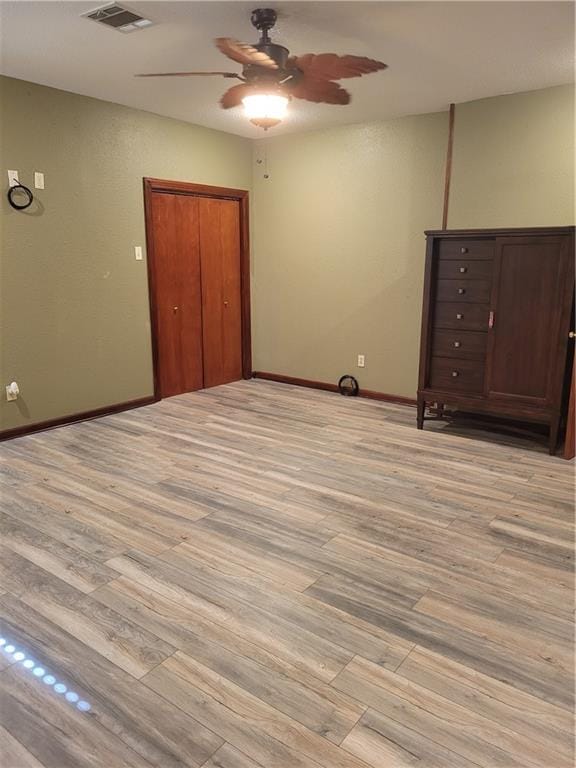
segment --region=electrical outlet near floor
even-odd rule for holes
[[[18,385],[16,382],[12,382],[12,383],[6,386],[6,400],[11,401],[16,400],[20,394]]]
[[[365,355],[361,354],[359,354],[357,358],[357,365],[360,369],[361,368],[365,367]]]

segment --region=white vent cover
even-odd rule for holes
[[[123,33],[127,33],[136,31],[152,25],[152,21],[142,16],[117,4],[111,4],[82,15],[85,17],[102,24],[113,28]]]

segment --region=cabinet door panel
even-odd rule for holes
[[[489,332],[488,370],[487,385],[489,398],[515,399],[541,406],[551,401],[552,395],[550,389],[553,378],[562,310],[562,278],[566,276],[566,241],[559,237],[511,238],[497,240],[496,263],[492,303],[494,313],[494,326]]]

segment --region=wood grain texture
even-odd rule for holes
[[[574,226],[551,229],[484,230],[428,232],[423,307],[417,414],[417,427],[423,429],[426,407],[435,406],[435,418],[442,418],[446,406],[464,413],[488,413],[496,424],[499,417],[548,424],[549,452],[555,454],[560,424],[567,409],[563,396],[568,362],[568,334],[571,327],[574,303]],[[475,331],[475,342],[444,333],[444,329],[459,330]],[[465,360],[462,352],[469,346]],[[489,314],[489,323],[482,324]]]
[[[182,768],[569,768],[573,763],[573,471],[568,463],[552,459],[526,438],[471,432],[464,426],[432,421],[426,433],[414,429],[411,408],[270,382],[244,381],[165,400],[146,408],[15,440],[0,447],[0,492],[5,503],[0,516],[1,634],[93,705],[89,714],[82,714],[5,653],[0,652],[0,694],[4,721],[0,736],[3,761],[13,768],[114,768],[118,766]]]
[[[236,381],[242,377],[242,317],[240,205],[238,201],[212,198],[199,198],[199,235],[201,258],[202,325],[202,340],[204,367],[204,388]]]
[[[202,298],[200,282],[199,199],[193,196],[160,192],[154,192],[151,197],[151,216],[150,227],[153,245],[153,257],[151,266],[154,270],[152,288],[154,295],[158,356],[159,396],[166,397],[203,388],[202,337]]]
[[[7,731],[0,725],[0,754],[4,768],[43,768],[42,764],[27,750]]]
[[[252,375],[251,330],[249,211],[249,191],[176,181],[143,178],[146,227],[147,255],[155,399],[187,390],[183,385],[188,381],[188,391],[232,379],[232,374],[248,378]],[[220,232],[221,223],[217,216],[210,219],[217,229],[210,234],[200,226],[199,215],[221,205],[227,210],[226,219],[233,210],[233,220]],[[205,321],[210,343],[217,343],[221,360],[204,359],[203,341]],[[224,283],[209,289],[211,307],[202,307],[202,291],[208,289],[206,277],[211,277]],[[196,354],[180,354],[185,347],[196,349]],[[223,267],[234,272],[221,280]],[[218,318],[222,309],[230,309],[225,318]],[[208,363],[209,368],[206,382],[204,363]],[[222,246],[233,249],[224,256]],[[219,299],[228,302],[228,306],[218,303]],[[218,324],[223,333],[218,337]],[[191,300],[193,293],[198,301]]]

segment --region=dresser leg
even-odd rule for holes
[[[425,401],[419,397],[417,401],[417,429],[423,429],[424,417],[425,405],[426,405]]]
[[[560,420],[560,415],[558,415],[553,417],[550,424],[549,441],[549,455],[555,455],[557,446],[559,428]]]

